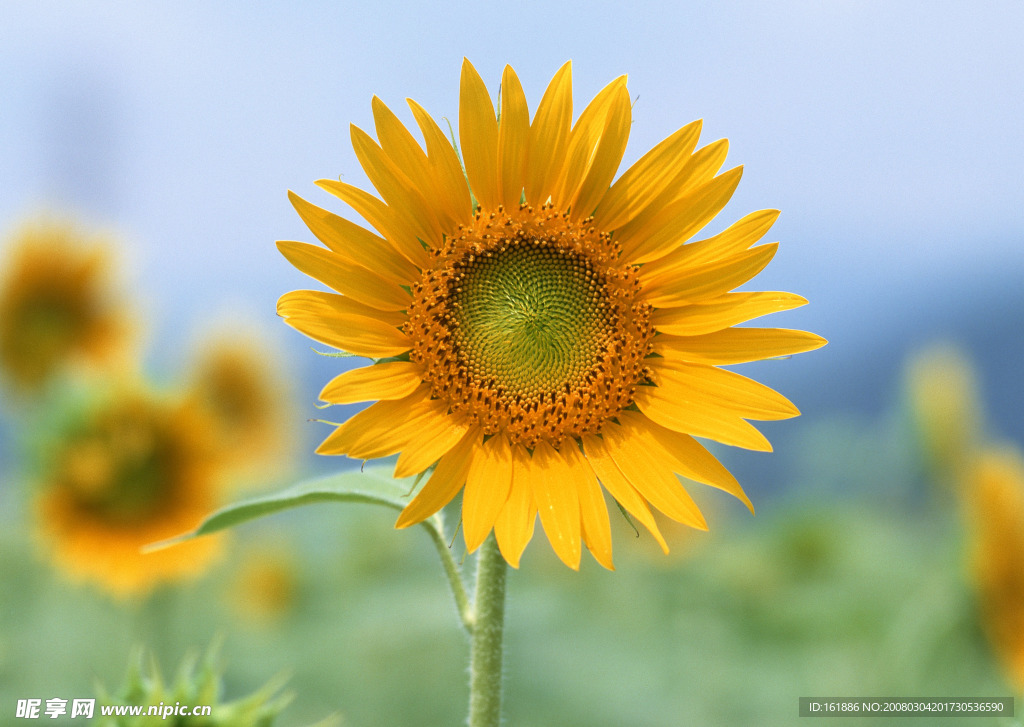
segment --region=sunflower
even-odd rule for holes
[[[183,579],[201,573],[216,555],[220,541],[195,540],[174,548],[143,555],[140,548],[193,528],[218,504],[217,469],[201,433],[206,425],[201,414],[194,408],[163,401],[150,392],[134,390],[103,398],[74,419],[52,449],[50,470],[45,477],[36,504],[39,538],[56,565],[75,579],[94,582],[120,598],[144,594],[158,583]]]
[[[232,612],[240,619],[250,624],[265,626],[276,624],[295,608],[301,591],[296,559],[290,549],[282,543],[271,542],[249,549],[237,567],[225,593]]]
[[[110,362],[123,344],[128,327],[126,317],[114,301],[109,280],[109,251],[100,241],[91,239],[73,226],[49,221],[39,221],[25,227],[15,235],[0,285],[0,366],[11,383],[22,390],[37,391],[60,369],[73,361]]]
[[[937,479],[947,484],[959,477],[981,439],[983,414],[979,399],[976,375],[969,358],[961,351],[949,344],[940,344],[929,347],[912,358],[907,368],[907,392],[911,414],[926,466]]]
[[[231,331],[211,336],[201,348],[189,377],[188,388],[193,402],[206,413],[207,428],[205,435],[228,470],[237,478],[247,483],[264,481],[287,468],[294,450],[294,440],[284,426],[289,411],[286,380],[272,347],[254,330],[244,332],[244,326],[234,325]]]
[[[1018,691],[1024,690],[1024,458],[1013,448],[985,450],[976,457],[971,467],[963,492],[972,527],[972,556],[973,572],[985,627],[995,650],[1002,662],[1010,682]]]
[[[431,116],[409,100],[425,148],[377,97],[372,102],[377,141],[354,125],[350,131],[355,153],[380,198],[342,181],[317,182],[367,220],[376,233],[290,194],[298,214],[325,247],[283,240],[277,247],[294,266],[338,292],[294,291],[280,298],[277,311],[293,328],[327,345],[374,360],[372,365],[345,372],[326,385],[319,398],[331,404],[377,401],[336,428],[316,451],[364,459],[398,454],[396,478],[434,470],[397,520],[398,528],[418,523],[462,492],[462,527],[468,550],[476,550],[492,530],[505,560],[517,567],[538,516],[557,556],[578,569],[583,543],[606,568],[612,568],[612,539],[604,489],[667,549],[648,505],[686,525],[706,530],[702,514],[676,475],[722,489],[751,504],[738,482],[694,437],[757,450],[770,450],[768,440],[747,421],[796,417],[798,409],[779,393],[719,366],[793,354],[824,345],[818,335],[785,329],[735,328],[735,324],[807,303],[800,296],[777,292],[730,292],[767,266],[778,244],[755,246],[777,217],[777,210],[755,212],[705,241],[687,242],[723,208],[739,182],[741,167],[718,174],[728,149],[724,140],[697,149],[700,121],[680,128],[615,179],[632,121],[625,76],[608,83],[572,124],[571,64],[556,73],[531,120],[523,90],[512,68],[504,68],[498,116],[485,85],[468,60],[462,66],[459,117],[461,157]]]

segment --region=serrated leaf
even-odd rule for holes
[[[382,505],[400,510],[406,506],[412,485],[408,480],[396,480],[387,475],[385,470],[347,472],[301,483],[274,494],[258,497],[223,507],[209,516],[193,531],[145,547],[144,551],[158,550],[191,539],[223,530],[285,510],[305,505],[323,502],[344,502]],[[422,523],[430,529],[437,529],[438,523],[432,517]]]

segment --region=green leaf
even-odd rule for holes
[[[406,480],[396,480],[387,475],[385,470],[379,468],[374,470],[348,472],[301,483],[275,494],[254,498],[224,507],[210,515],[194,531],[144,547],[145,552],[162,549],[181,542],[226,529],[285,510],[313,503],[330,502],[366,503],[386,506],[399,510],[404,508],[414,484]],[[422,523],[430,529],[436,529],[438,524],[433,517]]]

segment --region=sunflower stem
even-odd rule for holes
[[[443,524],[437,515],[438,520],[437,527],[426,527],[439,555],[451,588],[461,622],[467,633],[471,635],[473,628],[473,613],[459,567],[454,558],[445,538]]]
[[[507,566],[492,534],[482,545],[478,554],[473,626],[471,634],[469,727],[499,727],[501,716],[502,668],[502,651],[505,599],[505,589]]]

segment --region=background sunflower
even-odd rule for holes
[[[9,238],[7,254],[0,279],[0,368],[9,391],[26,395],[37,394],[52,379],[82,363],[106,366],[122,363],[127,358],[130,326],[127,312],[112,279],[111,262],[113,246],[108,238],[86,232],[72,223],[53,217],[43,217],[21,225]]]
[[[38,533],[43,546],[58,567],[77,579],[88,581],[119,597],[136,597],[147,594],[155,585],[200,576],[219,550],[219,539],[189,543],[182,548],[144,555],[142,547],[192,528],[222,500],[223,476],[217,465],[216,450],[203,435],[207,428],[204,412],[190,405],[167,401],[143,388],[119,386],[75,412],[50,447],[35,505]]]

